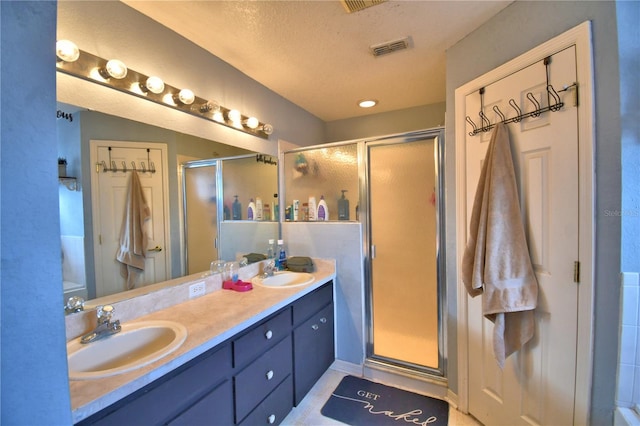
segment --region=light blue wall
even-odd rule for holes
[[[1,130],[0,189],[1,315],[1,407],[0,422],[4,425],[65,425],[71,422],[66,359],[64,315],[60,303],[62,275],[60,258],[61,254],[58,207],[55,77],[53,69],[56,13],[56,2],[14,2],[2,1],[0,5],[1,37]]]
[[[622,235],[622,272],[640,272],[640,179],[637,174],[640,168],[640,29],[638,25],[640,21],[640,1],[625,1],[617,3],[617,14],[619,33],[618,37],[620,61],[621,130],[622,136],[622,207],[621,211]]]
[[[456,88],[565,31],[587,20],[592,20],[595,74],[596,132],[595,160],[596,164],[595,188],[596,194],[596,271],[594,304],[595,333],[591,424],[612,424],[616,377],[619,303],[620,243],[620,219],[604,216],[603,210],[621,208],[619,77],[616,14],[616,3],[609,1],[516,1],[447,51],[447,57],[446,174],[447,196],[447,253],[455,253],[455,100],[454,93]],[[454,257],[450,256],[447,265],[450,359],[457,359],[455,323],[456,319],[457,277]],[[454,364],[450,370],[450,385],[457,387],[457,371]]]

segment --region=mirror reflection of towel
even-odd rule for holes
[[[124,214],[120,234],[120,246],[116,255],[116,260],[121,263],[121,275],[125,278],[128,290],[134,288],[138,277],[144,270],[145,266],[145,259],[148,241],[145,225],[146,221],[150,218],[150,210],[146,202],[138,174],[134,169],[131,173],[128,189]]]
[[[462,279],[469,294],[474,297],[482,293],[483,315],[494,323],[493,347],[496,359],[501,369],[508,355],[518,350],[533,337],[535,328],[533,311],[537,304],[538,286],[530,258],[519,205],[518,193],[507,125],[500,123],[495,126],[482,169],[474,201],[469,229],[468,243],[462,259]]]

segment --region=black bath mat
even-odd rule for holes
[[[380,384],[352,376],[345,376],[324,406],[321,411],[323,415],[353,426],[388,425],[399,426],[405,424],[423,426],[447,426],[449,407],[447,402]]]

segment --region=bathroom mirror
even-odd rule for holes
[[[164,145],[166,149],[166,162],[156,161],[153,165],[157,172],[153,175],[164,174],[166,206],[157,210],[164,210],[165,218],[166,242],[161,247],[168,263],[165,268],[166,273],[154,273],[159,279],[145,279],[146,284],[158,281],[166,281],[190,273],[182,257],[185,250],[184,244],[182,176],[183,164],[196,161],[225,162],[224,158],[235,164],[239,156],[245,159],[240,180],[233,176],[227,178],[232,192],[243,194],[242,182],[255,178],[261,181],[271,181],[270,188],[277,188],[277,168],[274,157],[225,144],[119,117],[63,103],[58,103],[58,155],[66,159],[65,177],[60,179],[59,191],[64,300],[73,295],[79,295],[89,299],[109,295],[113,301],[112,291],[101,291],[96,286],[96,272],[115,268],[115,253],[105,253],[105,260],[101,261],[94,248],[107,237],[96,232],[96,218],[92,196],[92,178],[99,176],[119,176],[127,180],[125,172],[104,172],[91,158],[93,146],[98,142],[109,146],[109,152],[116,159],[125,144],[143,149],[148,146]],[[223,249],[218,257],[222,258],[243,250],[260,252],[264,247],[251,247],[252,241],[231,240],[223,230],[211,244]],[[270,238],[279,238],[277,222],[270,224],[244,221],[242,225],[245,235],[268,232]],[[137,163],[139,175],[149,177],[150,173],[140,171],[141,166],[150,169],[151,161],[143,159]],[[219,207],[221,212],[233,208],[226,195]],[[116,297],[127,298],[129,293],[119,282],[115,287],[123,291]],[[204,201],[217,210],[215,201],[209,192]],[[122,183],[114,183],[115,191],[127,190]],[[108,207],[100,207],[101,217],[107,215]],[[215,187],[217,180],[215,174],[209,181]],[[211,223],[203,223],[202,227],[211,227]],[[120,161],[113,160],[121,170]],[[247,188],[248,193],[253,194],[253,188]],[[201,226],[194,222],[192,228]],[[210,222],[213,217],[208,217],[205,221]]]

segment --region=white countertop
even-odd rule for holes
[[[132,393],[189,361],[314,290],[331,279],[335,279],[335,261],[314,259],[315,270],[313,283],[301,287],[272,289],[254,285],[252,291],[240,292],[219,289],[195,299],[189,300],[139,317],[129,322],[156,320],[168,320],[183,324],[187,329],[188,335],[184,343],[177,350],[150,364],[133,371],[105,378],[89,380],[70,380],[70,389],[72,409],[72,418],[74,423],[82,420]]]

